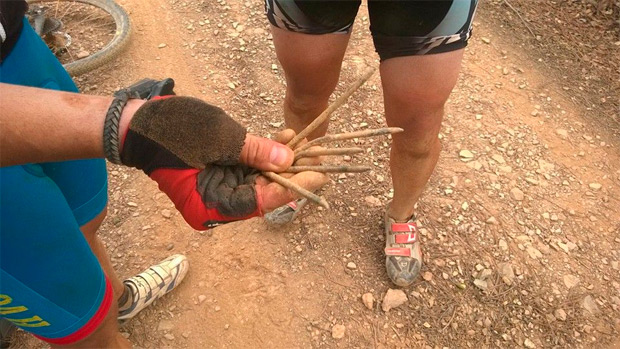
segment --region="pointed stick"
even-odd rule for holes
[[[330,207],[327,201],[323,198],[307,190],[293,182],[273,172],[265,171],[261,174],[274,182],[275,182],[283,186],[288,189],[292,190],[296,192],[302,196],[323,207],[329,209]]]
[[[295,154],[295,160],[306,157],[328,156],[337,155],[351,155],[361,153],[365,151],[360,148],[329,148],[327,149],[311,149],[299,152],[300,153]]]
[[[363,172],[371,170],[371,166],[347,165],[319,165],[315,166],[292,166],[288,168],[285,172],[290,173],[297,173],[307,171],[311,171],[325,173],[356,173]]]
[[[341,140],[345,140],[355,138],[360,138],[377,136],[389,134],[393,134],[403,132],[403,128],[393,127],[388,127],[386,128],[374,129],[342,133],[338,134],[327,135],[322,137],[317,138],[295,149],[295,153],[300,153],[304,151],[313,146],[317,145],[336,141]]]
[[[361,77],[340,96],[324,111],[316,118],[304,129],[291,140],[287,144],[291,149],[295,149],[298,143],[305,138],[323,123],[328,120],[329,116],[340,106],[345,103],[348,98],[363,84],[371,77],[376,70],[376,68],[369,68]]]

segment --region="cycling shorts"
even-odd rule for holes
[[[84,338],[95,330],[107,314],[113,298],[111,286],[79,228],[93,219],[103,211],[107,203],[107,176],[104,159],[87,160],[34,164],[0,168],[0,315],[25,330],[48,342],[58,344],[71,344]],[[24,25],[16,44],[0,66],[0,82],[21,85],[77,92],[77,88],[62,66],[25,19]]]
[[[448,52],[464,48],[471,34],[473,20],[478,0],[434,0],[428,1],[416,0],[404,1],[368,0],[370,27],[375,47],[381,60],[397,57]],[[265,0],[267,17],[273,26],[290,31],[309,34],[349,33],[362,0],[327,1],[284,0]]]

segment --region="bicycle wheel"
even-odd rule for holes
[[[45,8],[45,16],[61,21],[62,25],[60,31],[70,38],[71,45],[63,47],[62,53],[56,55],[70,75],[77,76],[99,67],[117,57],[129,41],[131,29],[129,17],[125,11],[112,0],[26,0],[31,7],[37,5]],[[55,44],[48,41],[48,45]],[[49,40],[54,41],[54,36]]]

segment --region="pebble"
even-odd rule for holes
[[[567,315],[565,311],[563,309],[559,308],[560,309],[556,309],[554,313],[555,318],[561,321],[565,321],[567,317]]]
[[[492,156],[492,159],[501,164],[504,164],[506,162],[504,158],[502,158],[504,157],[498,154]]]
[[[374,297],[372,293],[366,293],[362,295],[362,301],[365,306],[370,310],[372,310],[374,307]]]
[[[298,244],[295,248],[295,251],[299,253],[301,253],[303,250],[303,248],[299,245]]]
[[[498,246],[503,250],[507,250],[508,248],[507,242],[503,239],[500,239],[498,243]]]
[[[384,312],[388,312],[391,309],[398,307],[403,304],[408,300],[405,292],[399,289],[388,289],[384,298],[382,302],[382,308]]]
[[[497,220],[494,216],[490,216],[492,217],[489,217],[486,221],[487,224],[497,224]]]
[[[481,41],[485,43],[486,44],[490,44],[491,40],[490,39],[485,37],[481,37]]]
[[[174,248],[174,244],[173,243],[169,243],[168,245],[167,243],[166,249],[169,251],[173,249]]]
[[[594,182],[589,184],[589,188],[593,190],[600,190],[602,188],[602,184]]]
[[[373,207],[379,207],[383,206],[381,200],[373,196],[366,196],[364,199],[364,200],[368,206]]]
[[[488,286],[488,285],[487,281],[479,279],[474,279],[474,282],[473,282],[475,286],[484,291],[487,290]]]
[[[203,303],[207,298],[207,296],[202,294],[198,296],[198,301],[199,303]]]
[[[425,281],[431,281],[433,279],[433,275],[432,273],[427,271],[428,272],[424,272],[422,276]]]
[[[167,46],[165,43],[160,43],[158,46],[158,48],[163,48]]]
[[[78,52],[76,56],[79,59],[85,58],[89,56],[91,54],[88,51],[82,50]]]
[[[332,338],[337,339],[341,339],[345,336],[346,328],[344,325],[340,324],[337,324],[333,326],[331,332]]]
[[[471,151],[467,150],[462,150],[459,152],[459,156],[462,161],[469,161],[473,159],[474,157],[474,155]]]
[[[507,262],[503,263],[498,264],[498,273],[501,277],[504,282],[508,285],[511,285],[513,281],[515,276],[513,268],[511,264]]]
[[[130,333],[126,332],[121,332],[121,334],[124,338],[128,339],[130,337]]]
[[[564,129],[557,129],[556,132],[559,136],[563,138],[567,138],[568,136],[568,131]]]
[[[515,187],[510,190],[510,194],[513,199],[517,201],[522,201],[524,198],[524,193],[519,188]]]
[[[161,320],[158,325],[158,331],[169,331],[173,329],[174,327],[174,325],[172,321],[166,320]]]
[[[357,268],[356,264],[353,262],[348,262],[347,264],[347,268],[353,270]]]
[[[542,254],[539,250],[531,246],[526,247],[526,251],[530,257],[530,258],[535,259],[542,258],[543,255]]]
[[[536,346],[530,339],[526,338],[524,342],[524,346],[531,349],[536,348]]]
[[[584,297],[582,305],[586,311],[593,315],[597,314],[599,311],[598,305],[594,299],[591,295],[586,295],[588,296]]]
[[[174,340],[175,338],[173,334],[168,333],[164,335],[164,339],[165,338],[169,340]]]
[[[563,281],[564,283],[567,288],[570,289],[576,286],[580,283],[580,279],[577,277],[573,275],[569,274],[565,275],[564,274]]]
[[[215,306],[214,310],[217,312],[219,312],[221,309],[221,307],[219,306]]]
[[[171,210],[167,209],[162,209],[161,211],[161,215],[165,218],[171,218],[172,214]]]
[[[133,202],[127,202],[127,206],[133,207],[137,207],[138,205],[137,203]]]

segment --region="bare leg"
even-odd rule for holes
[[[299,132],[327,108],[329,97],[334,90],[339,78],[341,65],[350,35],[337,34],[312,35],[290,32],[272,26],[272,30],[277,56],[284,70],[287,83],[286,95],[283,107],[286,126]],[[326,122],[309,136],[310,140],[325,134],[328,126]]]
[[[112,285],[114,293],[114,300],[111,305],[106,317],[98,328],[93,333],[83,340],[71,345],[65,345],[61,346],[51,345],[52,348],[131,348],[131,343],[121,335],[118,329],[118,323],[117,319],[118,313],[118,305],[116,301],[123,291],[124,287],[122,283],[113,270],[110,259],[97,234],[97,231],[106,215],[107,208],[95,218],[81,227],[82,232],[102,267]]]
[[[438,137],[444,110],[444,105],[456,82],[460,69],[463,50],[452,52],[422,56],[397,57],[382,62],[380,68],[384,96],[386,119],[389,126],[402,127],[406,131],[394,136],[390,159],[390,165],[394,188],[394,196],[388,215],[397,221],[405,221],[412,216],[415,205],[436,165],[441,148]]]

